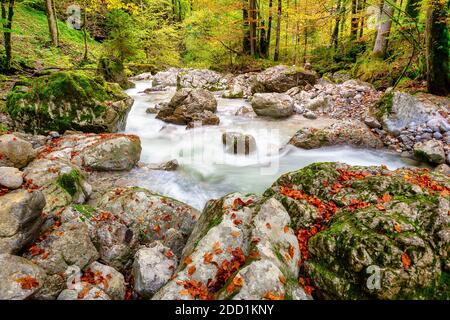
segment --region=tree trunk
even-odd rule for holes
[[[256,0],[250,0],[249,3],[249,16],[250,36],[250,53],[252,56],[256,56],[256,41],[257,37],[256,30],[256,24],[257,20],[256,15]]]
[[[84,46],[84,51],[83,60],[86,61],[88,60],[88,50],[87,31],[87,13],[86,8],[84,8],[83,25],[83,29],[82,27],[83,32]]]
[[[251,51],[250,36],[251,38],[249,27],[249,22],[248,5],[247,0],[243,0],[242,2],[243,8],[242,6],[243,20],[243,50],[244,54],[249,54]]]
[[[280,47],[280,39],[281,27],[282,7],[282,0],[278,0],[278,11],[277,20],[276,39],[276,43],[274,57],[274,61],[279,61]]]
[[[350,36],[351,40],[355,40],[357,38],[358,26],[359,25],[358,12],[357,7],[358,9],[358,0],[352,0],[351,11],[352,15],[351,18],[351,25]]]
[[[57,27],[57,23],[56,18],[54,12],[54,7],[53,0],[46,0],[46,10],[49,29],[50,37],[53,45],[55,46],[59,46],[58,32]]]
[[[365,22],[366,15],[365,14],[361,16],[360,21],[360,30],[359,37],[362,38],[364,34],[364,30]],[[362,5],[361,10],[365,10],[367,5],[367,0],[360,0],[360,2]]]
[[[407,4],[406,5],[405,11],[409,19],[413,20],[414,21],[416,20],[420,11],[421,4],[422,0],[408,0]]]
[[[336,7],[336,13],[334,29],[333,30],[331,40],[331,44],[336,48],[338,47],[339,41],[339,29],[341,18],[341,1],[343,0],[337,0]]]
[[[392,24],[392,19],[394,12],[394,8],[390,1],[392,0],[384,1],[383,9],[382,10],[378,27],[377,35],[373,51],[373,55],[380,57],[385,57],[387,50],[388,43],[388,39],[390,32]]]
[[[268,22],[267,41],[267,47],[268,45],[267,52],[267,56],[271,55],[270,54],[271,33],[272,29],[272,25],[273,15],[272,11],[273,7],[273,0],[270,0],[269,3],[269,15]]]
[[[8,71],[11,69],[12,63],[12,46],[11,39],[12,27],[12,23],[14,12],[14,0],[2,0],[1,5],[3,26],[4,30],[4,37],[5,57],[6,59],[4,68]],[[8,8],[6,7],[8,3]]]
[[[448,33],[448,27],[446,22],[448,17],[448,11],[450,3],[440,0],[429,0],[427,12],[426,27],[426,31],[427,83],[428,91],[433,94],[445,96],[450,93],[449,64],[448,58],[449,56]]]

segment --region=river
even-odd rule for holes
[[[204,207],[207,200],[220,197],[235,191],[260,194],[272,184],[281,174],[299,169],[314,162],[338,161],[354,165],[386,165],[390,170],[415,164],[390,152],[359,149],[343,146],[313,150],[303,150],[286,144],[296,131],[305,126],[323,127],[337,120],[328,119],[308,120],[297,114],[285,120],[273,120],[240,116],[235,116],[236,110],[250,104],[242,99],[223,99],[217,96],[220,126],[209,126],[186,130],[184,126],[171,125],[157,119],[155,114],[147,114],[145,110],[159,102],[169,101],[175,90],[145,94],[144,90],[151,87],[151,81],[138,81],[135,88],[127,90],[128,94],[136,100],[129,114],[125,132],[138,135],[142,143],[141,161],[150,164],[157,164],[176,159],[180,165],[177,171],[170,172],[153,170],[140,170],[136,175],[138,185],[187,203],[200,210]],[[222,134],[227,131],[240,132],[253,135],[256,139],[257,151],[247,156],[226,153],[222,143]]]

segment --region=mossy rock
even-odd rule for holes
[[[40,134],[52,131],[64,132],[68,130],[97,133],[108,132],[116,132],[124,128],[127,116],[134,101],[124,93],[118,85],[105,82],[102,78],[90,76],[82,72],[58,72],[33,79],[29,79],[17,83],[7,97],[7,111],[13,120],[16,130]]]
[[[320,297],[334,299],[448,299],[448,275],[450,268],[450,218],[448,214],[450,207],[450,180],[448,176],[422,169],[401,169],[390,171],[384,167],[356,167],[335,163],[318,163],[284,175],[264,194],[265,198],[274,197],[281,202],[291,216],[292,228],[299,230],[309,230],[314,226],[321,225],[319,232],[308,239],[306,248],[308,256],[303,263],[304,271],[314,284]],[[335,208],[331,218],[325,218],[318,204]],[[295,190],[291,195],[286,190]],[[296,198],[295,194],[305,195]]]

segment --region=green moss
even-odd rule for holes
[[[81,175],[77,170],[73,169],[68,173],[62,175],[58,177],[57,181],[56,181],[59,186],[63,189],[70,195],[74,197],[79,189],[79,187],[81,180]]]
[[[84,205],[78,204],[79,205],[74,205],[73,207],[77,212],[81,214],[80,219],[81,221],[85,221],[87,219],[91,219],[96,210],[96,209],[88,205]]]
[[[4,124],[0,123],[0,133],[3,133],[8,131],[8,129]]]
[[[393,102],[394,94],[393,92],[385,93],[378,103],[374,106],[372,110],[372,113],[380,122],[385,114],[390,114],[392,111]]]

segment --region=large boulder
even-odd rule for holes
[[[20,131],[35,133],[46,133],[50,131],[57,131],[61,133],[67,130],[77,130],[87,132],[115,132],[124,129],[128,113],[134,101],[123,92],[119,85],[108,83],[99,77],[92,77],[80,72],[58,72],[50,75],[39,77],[27,82],[18,83],[7,97],[7,110],[14,122],[15,128]]]
[[[177,86],[177,79],[179,72],[183,69],[172,68],[167,69],[169,70],[159,72],[154,75],[153,78],[152,83],[153,87],[164,87],[173,86],[173,87]]]
[[[166,122],[182,125],[186,125],[200,121],[203,125],[203,119],[209,119],[205,124],[219,124],[219,118],[213,114],[217,111],[217,102],[213,94],[206,90],[202,89],[181,89],[175,93],[170,102],[166,105],[162,106],[156,117]]]
[[[143,188],[131,187],[124,188],[113,188],[103,191],[98,199],[91,199],[92,206],[112,214],[122,221],[126,226],[132,230],[132,234],[137,238],[142,245],[148,244],[156,240],[160,240],[174,251],[179,251],[178,247],[183,247],[191,233],[200,214],[197,210],[185,204],[174,199],[157,194]],[[165,236],[173,232],[179,236],[173,237]]]
[[[242,195],[238,193],[233,193],[221,199],[209,201],[206,206],[183,252],[182,261],[174,278],[155,295],[152,299],[179,299],[183,300],[200,299],[279,299],[293,297],[300,297],[307,298],[306,294],[291,294],[293,288],[302,292],[297,280],[299,268],[300,251],[293,231],[289,228],[290,220],[286,210],[276,201],[270,201],[261,205],[257,205],[258,199],[253,195]]]
[[[57,158],[64,159],[80,167],[86,168],[90,170],[101,171],[118,171],[131,170],[139,161],[142,149],[140,139],[136,135],[114,134],[66,134],[60,138],[52,140],[48,145],[41,149],[38,158],[53,159]]]
[[[216,91],[223,90],[227,87],[227,82],[220,73],[213,71],[205,69],[187,69],[179,72],[177,80],[177,86],[180,88],[194,88],[203,89],[211,91]]]
[[[0,253],[10,253],[14,254],[18,253],[26,246],[32,243],[38,235],[43,220],[41,216],[42,210],[45,205],[45,200],[43,194],[39,191],[28,192],[28,190],[21,189],[9,193],[0,197]]]
[[[362,148],[382,148],[384,144],[377,136],[373,134],[365,124],[356,120],[347,120],[345,121],[337,122],[323,129],[309,128],[305,128],[298,131],[291,139],[289,143],[299,148],[308,149],[314,149],[328,146],[343,145],[343,144]]]
[[[428,162],[435,164],[444,164],[446,160],[445,155],[444,145],[442,141],[436,140],[428,140],[426,141],[420,142],[414,145],[414,155],[420,160]]]
[[[252,93],[259,93],[272,92],[283,93],[294,87],[301,86],[312,85],[316,84],[318,78],[315,72],[296,67],[290,67],[281,65],[275,67],[269,68],[258,74],[254,80],[252,88]]]
[[[275,118],[283,118],[291,116],[294,112],[294,101],[289,95],[277,93],[258,93],[253,96],[251,103],[254,112],[259,116],[263,116]]]
[[[419,125],[427,122],[430,117],[429,113],[423,103],[415,97],[406,93],[398,92],[387,92],[375,107],[374,112],[377,117],[381,120],[386,130],[392,133],[397,133],[406,128],[408,124],[413,123]]]
[[[44,283],[46,276],[45,272],[38,266],[24,258],[8,254],[0,254],[0,300],[19,300],[32,299],[41,289]]]
[[[422,169],[400,169],[392,172],[383,167],[356,167],[335,163],[317,163],[282,176],[262,196],[267,199],[274,198],[283,204],[291,219],[291,226],[296,232],[303,260],[304,278],[315,288],[317,297],[337,299],[449,299],[449,286],[450,258],[449,254],[450,238],[450,181],[449,177]]]
[[[31,161],[35,158],[36,152],[33,148],[31,143],[20,138],[13,134],[5,134],[0,136],[0,166],[7,166],[19,168],[19,169],[24,167]]]

